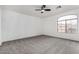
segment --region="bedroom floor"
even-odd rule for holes
[[[21,39],[19,40],[11,41],[3,43],[3,44],[0,48],[0,54],[79,54],[79,42],[69,40],[56,38],[55,37],[43,36],[36,36],[38,37],[28,38]]]

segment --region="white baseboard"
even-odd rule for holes
[[[40,36],[42,35],[33,35],[31,36],[26,36],[13,39],[5,40],[1,42],[5,42],[10,41],[17,40],[25,38],[30,38]]]
[[[64,39],[75,41],[78,41],[79,43],[79,40],[75,38],[71,39],[73,38],[66,38],[58,36],[52,35],[45,35],[48,36],[57,38]]]

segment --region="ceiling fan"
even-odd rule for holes
[[[40,9],[34,9],[37,11],[41,11],[41,13],[44,13],[44,11],[51,11],[51,9],[46,9],[46,5],[42,5]],[[55,8],[58,9],[62,7],[60,5]]]
[[[46,5],[42,5],[40,9],[34,9],[37,11],[41,11],[41,13],[44,13],[44,11],[51,11],[51,9],[46,9]]]

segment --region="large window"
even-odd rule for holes
[[[73,33],[77,32],[77,19],[78,19],[76,15],[69,15],[61,17],[60,17],[57,22],[57,31],[60,32],[62,32]]]

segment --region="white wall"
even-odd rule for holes
[[[79,32],[77,33],[72,34],[66,33],[58,33],[57,30],[57,26],[56,22],[58,18],[64,15],[74,14],[78,15],[79,18],[79,11],[79,10],[73,10],[69,12],[61,13],[63,14],[55,15],[53,16],[48,18],[42,19],[39,18],[26,15],[14,12],[15,11],[5,10],[3,9],[1,13],[1,9],[0,12],[0,17],[2,29],[2,36],[1,41],[4,41],[2,42],[6,41],[15,40],[16,39],[28,37],[39,35],[43,35],[41,34],[53,36],[64,38],[65,38],[73,40],[78,40],[79,42]],[[78,25],[79,25],[79,19],[78,20]],[[79,26],[78,26],[78,30],[79,30]],[[2,17],[1,16],[2,13]]]
[[[58,37],[65,38],[73,40],[75,40],[79,41],[79,32],[77,33],[72,33],[74,34],[70,33],[58,33],[57,30],[57,23],[56,22],[58,18],[65,15],[74,14],[78,16],[78,32],[79,30],[79,8],[78,10],[74,10],[60,14],[52,16],[53,17],[45,18],[44,21],[44,30],[43,30],[45,35],[53,36]]]
[[[2,42],[1,37],[1,14],[2,16],[1,7],[0,10],[0,46],[1,44],[1,40]]]
[[[36,17],[28,16],[23,14],[17,13],[13,11],[7,10],[2,10],[2,41],[5,42],[3,41],[8,41],[21,38],[29,37],[39,35],[41,35],[42,30],[41,25],[41,19]]]

